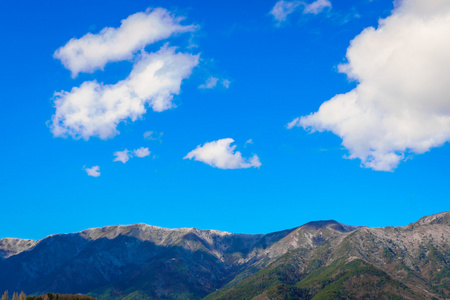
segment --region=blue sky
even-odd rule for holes
[[[39,239],[54,233],[76,232],[87,228],[118,224],[145,223],[169,228],[190,227],[248,233],[264,233],[295,227],[313,220],[334,219],[346,224],[371,226],[406,225],[422,216],[448,210],[450,103],[448,88],[442,78],[448,78],[450,59],[444,17],[450,10],[444,0],[434,0],[429,10],[421,8],[418,0],[404,0],[402,5],[383,0],[341,1],[188,1],[8,1],[0,2],[2,60],[0,110],[1,203],[0,236]],[[115,36],[122,21],[138,13],[141,23],[129,18],[134,29]],[[138,71],[153,64],[162,68],[153,74]],[[99,32],[107,26],[116,33],[99,39]],[[155,30],[144,24],[148,19],[164,23]],[[78,93],[88,84],[97,84],[90,95]],[[99,177],[90,176],[87,171],[99,167]],[[132,42],[131,34],[136,34],[141,42]],[[74,52],[67,45],[72,38]],[[108,106],[114,97],[117,106]],[[86,107],[93,110],[83,116]]]

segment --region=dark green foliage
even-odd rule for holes
[[[445,267],[443,267],[441,271],[438,273],[436,275],[434,279],[435,282],[440,283],[445,279],[446,281],[447,279],[447,285],[450,284],[450,272],[449,268]]]
[[[77,294],[58,294],[48,293],[43,295],[37,296],[27,296],[26,299],[29,300],[97,300],[97,298],[94,298],[89,296]]]
[[[357,259],[349,262],[342,260],[335,262],[330,265],[317,268],[306,276],[296,269],[294,265],[278,265],[275,269],[263,270],[251,277],[225,290],[220,290],[209,295],[204,299],[251,299],[256,296],[264,294],[270,299],[276,300],[287,299],[376,299],[402,299],[403,295],[415,298],[415,293],[402,283],[393,279],[385,272],[360,259]],[[312,267],[318,265],[318,261],[311,261]]]
[[[402,299],[401,295],[413,295],[413,292],[405,285],[393,279],[386,273],[367,264],[362,261],[355,261],[343,267],[343,270],[337,280],[327,284],[313,299],[342,299],[351,296],[356,299],[360,298],[387,299]],[[322,277],[323,281],[330,281]]]
[[[383,257],[385,258],[386,262],[390,263],[394,258],[395,260],[395,255],[392,251],[392,250],[385,247],[384,248]]]
[[[349,269],[356,268],[360,266],[362,262],[359,260],[355,260],[346,265],[344,261],[335,262],[329,266],[319,268],[313,271],[297,285],[301,286],[299,287],[310,288],[319,287],[319,290],[323,288],[334,280],[334,277],[338,276],[342,273],[346,272]]]
[[[290,285],[283,284],[279,284],[271,288],[267,291],[267,295],[270,299],[283,300],[308,299],[311,298],[307,289],[303,289]]]
[[[293,285],[301,279],[302,275],[293,265],[286,265],[279,265],[273,269],[264,269],[258,272],[254,275],[246,279],[232,287],[226,290],[220,290],[209,295],[204,299],[251,299],[256,296],[273,287],[280,285],[286,287]],[[272,292],[276,293],[276,289]]]

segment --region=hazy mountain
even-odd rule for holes
[[[450,295],[450,212],[425,217],[405,227],[374,228],[349,226],[333,221],[323,221],[311,222],[296,228],[275,233],[250,235],[192,228],[168,229],[141,224],[90,229],[77,233],[53,235],[36,242],[28,240],[10,239],[0,239],[0,290],[24,290],[27,294],[52,292],[67,293],[86,293],[104,299],[196,299],[204,297],[208,299],[327,299],[355,298],[438,299]]]

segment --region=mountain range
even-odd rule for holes
[[[76,233],[52,235],[38,241],[9,238],[0,239],[0,290],[23,291],[28,294],[61,293],[82,293],[102,299],[252,299],[258,300],[275,299],[444,299],[450,296],[450,211],[425,217],[407,226],[378,228],[345,225],[332,220],[311,222],[299,227],[269,234],[238,234],[213,230],[201,230],[194,228],[168,229],[143,224],[120,225],[89,229]]]

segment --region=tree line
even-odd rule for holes
[[[16,292],[14,292],[11,299],[14,300],[97,300],[97,298],[94,298],[89,296],[83,295],[65,294],[61,294],[55,293],[57,294],[49,293],[38,296],[27,296],[23,291],[19,294]],[[2,294],[1,300],[10,300],[9,293],[10,292],[6,291]]]

